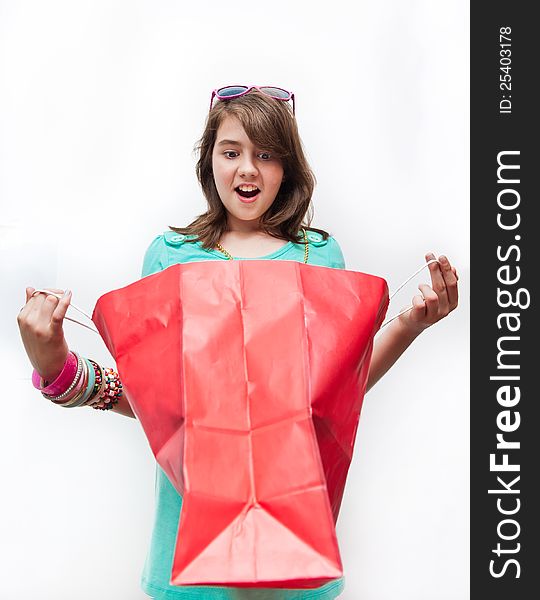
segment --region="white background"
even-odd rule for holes
[[[341,244],[348,268],[385,276],[393,289],[423,263],[425,251],[447,254],[460,272],[461,300],[458,310],[422,335],[385,378],[366,397],[337,529],[346,577],[345,600],[461,600],[468,597],[468,160],[468,2],[334,0],[329,3],[243,0],[188,3],[158,0],[0,1],[0,237],[1,315],[0,360],[3,397],[0,425],[2,487],[0,525],[1,597],[6,599],[133,600],[146,598],[138,583],[149,542],[153,518],[154,460],[137,420],[91,409],[63,410],[45,401],[31,386],[29,365],[15,325],[26,285],[72,288],[74,303],[91,311],[99,295],[139,278],[143,255],[150,241],[170,225],[185,225],[206,208],[195,178],[193,146],[202,132],[212,89],[227,84],[253,83],[277,85],[296,92],[299,130],[317,179],[314,225],[332,233]],[[82,327],[66,323],[69,346],[105,364],[113,364],[100,338]],[[409,302],[424,274],[408,286],[391,308],[395,311]]]

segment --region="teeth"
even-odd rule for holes
[[[259,189],[255,186],[249,185],[242,185],[237,188],[241,190],[241,191],[248,192],[255,191],[253,190]]]

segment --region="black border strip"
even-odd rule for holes
[[[539,119],[533,106],[538,69],[535,59],[540,55],[534,42],[538,35],[530,2],[472,2],[471,12],[471,599],[527,600],[538,595],[536,579],[540,577],[539,521],[540,399],[535,376],[540,371],[537,305],[539,277],[535,257],[540,257],[537,242],[540,232],[533,216],[540,196],[533,186],[540,167],[537,137]],[[497,434],[502,435],[504,447],[497,448]],[[513,470],[505,470],[505,460]]]

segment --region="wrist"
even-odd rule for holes
[[[407,341],[411,343],[424,331],[426,327],[418,323],[411,322],[407,315],[406,319],[400,318],[397,319],[390,325],[394,325],[395,334]]]
[[[43,371],[43,373],[40,373],[41,382],[45,387],[56,381],[61,374],[63,370],[65,363],[59,368],[55,368],[54,370],[47,371]]]
[[[68,388],[74,377],[77,370],[77,358],[73,352],[68,352],[65,361],[60,369],[56,368],[49,371],[44,371],[40,374],[35,368],[32,374],[32,381],[35,388],[51,395],[56,395],[63,392]]]

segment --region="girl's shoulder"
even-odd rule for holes
[[[157,254],[162,253],[166,253],[168,248],[179,248],[189,241],[198,239],[196,235],[181,234],[170,230],[168,230],[156,236],[149,245],[147,252]],[[193,242],[188,245],[193,245]]]
[[[174,247],[180,246],[186,242],[197,238],[197,236],[193,234],[184,234],[178,233],[174,231],[169,230],[157,237],[163,237],[163,242],[169,246]]]
[[[306,233],[309,245],[314,247],[315,254],[319,254],[318,258],[322,261],[318,264],[325,264],[334,268],[346,269],[345,260],[340,246],[335,237],[329,232],[323,229],[311,228],[306,228]]]
[[[327,234],[327,238],[322,232],[306,229],[306,236],[309,243],[317,247],[328,245],[330,238],[333,237],[329,234]]]
[[[173,231],[165,231],[157,236],[152,240],[145,253],[143,261],[142,273],[142,277],[158,272],[166,268],[171,264],[178,262],[184,262],[187,257],[182,257],[183,259],[179,261],[179,253],[192,255],[191,258],[198,254],[203,253],[198,244],[186,243],[189,239],[194,239],[198,236],[180,234]]]

